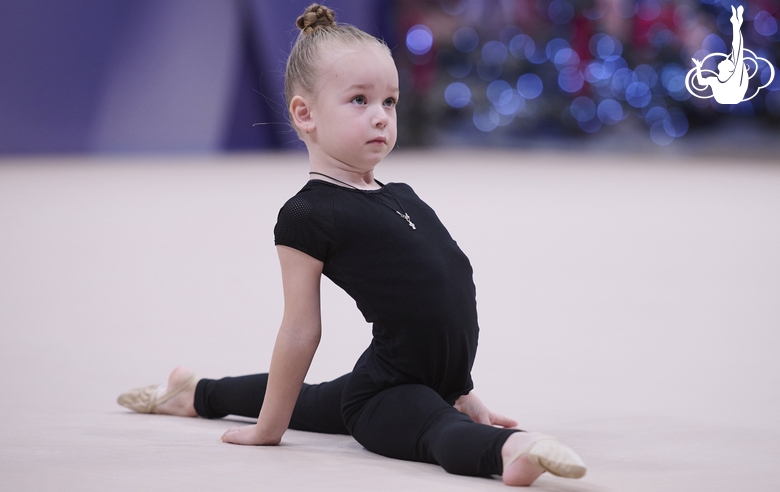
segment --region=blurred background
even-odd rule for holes
[[[507,147],[589,145],[604,149],[683,148],[686,142],[696,142],[699,149],[711,143],[726,147],[759,147],[774,153],[780,117],[780,76],[765,88],[773,70],[760,59],[753,71],[747,100],[737,105],[720,105],[711,98],[694,98],[684,86],[693,59],[731,51],[731,5],[745,5],[743,35],[746,49],[777,67],[780,53],[780,0],[429,0],[329,0],[338,21],[354,24],[385,40],[392,49],[400,72],[402,94],[399,109],[399,147],[494,145]],[[100,0],[21,0],[0,2],[0,154],[123,152],[212,152],[302,148],[287,124],[282,87],[285,59],[298,32],[292,24],[310,0],[275,1],[261,0],[135,0],[129,3]],[[718,58],[710,58],[704,68],[714,69]]]

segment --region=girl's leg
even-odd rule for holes
[[[194,408],[199,416],[212,419],[233,415],[256,418],[259,414],[264,399],[267,383],[268,374],[257,374],[248,376],[223,378],[218,380],[202,379],[197,383],[194,395]],[[349,374],[332,381],[314,385],[304,384],[296,404],[289,427],[291,429],[333,434],[348,434],[341,413],[341,403],[343,390]]]
[[[347,427],[354,438],[370,451],[393,458],[439,464],[450,473],[475,476],[501,475],[503,471],[502,446],[517,429],[503,429],[476,423],[466,415],[457,411],[428,386],[408,384],[382,389],[371,396],[372,389],[376,387],[366,372],[356,371],[348,382],[344,396],[343,412]]]

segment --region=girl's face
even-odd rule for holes
[[[337,161],[357,170],[370,171],[391,151],[396,141],[396,105],[399,94],[397,69],[387,51],[378,46],[357,46],[353,48],[342,48],[323,53],[321,70],[316,92],[310,106],[312,126],[307,143],[310,152],[329,163],[338,165]]]

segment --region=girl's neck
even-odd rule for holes
[[[373,178],[373,170],[367,172],[322,166],[311,165],[310,172],[319,174],[310,174],[310,179],[317,179],[333,183],[339,186],[349,185],[362,190],[374,190],[382,188]]]

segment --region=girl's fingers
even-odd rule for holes
[[[230,428],[223,434],[221,440],[226,443],[233,443],[232,439],[237,430],[236,428]]]
[[[498,425],[502,427],[509,428],[515,427],[519,424],[512,419],[509,418],[502,415],[496,414],[491,413],[490,418],[490,425]]]
[[[246,428],[230,428],[224,433],[222,437],[222,441],[226,443],[237,444],[252,444],[251,439],[247,436],[247,432]]]
[[[482,411],[484,412],[479,412],[476,416],[475,422],[482,424],[489,425],[491,425],[491,414],[486,411]]]

